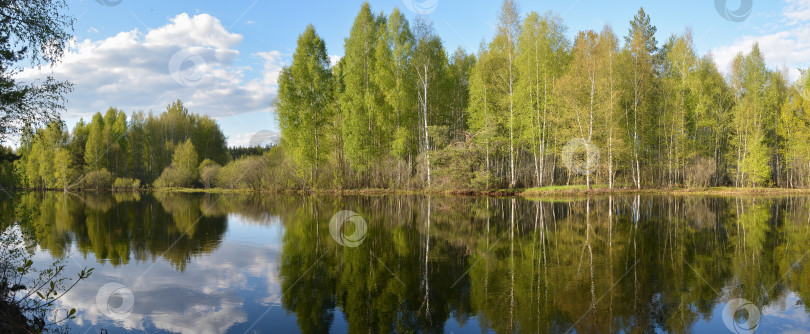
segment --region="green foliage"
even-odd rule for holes
[[[191,139],[187,139],[184,143],[177,146],[174,152],[171,165],[165,169],[157,180],[153,184],[156,188],[175,187],[188,187],[193,185],[199,178],[198,157]]]
[[[473,146],[469,146],[462,143],[457,143],[433,152],[433,173],[434,181],[433,186],[438,189],[457,190],[464,190],[471,189],[480,190],[485,189],[491,181],[487,172],[480,172],[485,162],[485,158],[482,153]]]
[[[4,146],[0,146],[0,186],[5,189],[21,187],[20,174],[15,167],[15,161],[20,157],[15,154],[12,148]]]
[[[733,62],[731,79],[732,85],[736,90],[737,102],[733,109],[733,136],[731,141],[733,150],[727,152],[737,161],[734,181],[736,185],[766,185],[771,177],[771,167],[770,162],[774,153],[773,148],[777,145],[778,119],[782,109],[782,101],[780,97],[785,85],[779,74],[768,70],[757,43],[748,55],[739,54]]]
[[[318,167],[329,153],[326,144],[328,139],[326,127],[332,118],[331,109],[333,88],[329,60],[324,41],[317,35],[313,26],[309,24],[304,33],[299,36],[298,43],[291,66],[282,69],[279,79],[279,94],[276,105],[282,137],[282,142],[291,148],[290,152],[300,166],[302,172],[309,169],[312,182],[318,179]]]
[[[252,155],[261,155],[273,149],[274,145],[270,145],[263,147],[259,146],[247,147],[227,147],[227,154],[231,158],[227,160],[237,160],[237,159]]]
[[[64,259],[58,259],[43,269],[39,266],[34,265],[33,256],[28,251],[26,243],[21,232],[22,226],[15,224],[0,230],[0,330],[10,333],[27,333],[66,332],[65,320],[75,319],[75,309],[60,309],[55,302],[67,293],[79,282],[88,278],[92,274],[93,269],[83,268],[72,282],[65,275],[66,264]],[[19,224],[27,225],[34,219],[33,215],[22,213]]]
[[[164,169],[159,178],[154,181],[153,186],[157,188],[189,187],[192,183],[196,181],[195,175],[186,170],[177,168],[171,166]]]
[[[106,167],[106,160],[104,157],[106,153],[106,147],[104,147],[104,134],[103,130],[104,122],[101,113],[95,113],[89,126],[89,133],[86,142],[84,161],[87,167],[88,171],[94,171]]]
[[[192,114],[178,101],[167,107],[167,111],[156,117],[138,112],[128,119],[124,111],[110,107],[105,114],[96,113],[89,124],[79,121],[70,134],[61,122],[51,122],[46,128],[28,132],[23,137],[17,153],[22,157],[14,163],[15,179],[20,179],[20,186],[29,188],[69,190],[81,187],[79,181],[83,175],[103,169],[108,171],[116,178],[129,178],[147,184],[152,182],[170,165],[175,164],[181,171],[173,174],[177,182],[171,184],[193,185],[199,176],[198,159],[204,158],[221,165],[229,160],[224,136],[215,121],[209,117]]]
[[[78,171],[73,167],[72,158],[68,149],[64,148],[60,148],[55,152],[53,164],[55,169],[54,175],[55,179],[55,188],[66,190],[73,185],[73,182],[77,181]]]
[[[209,159],[206,159],[201,162],[199,167],[200,177],[200,181],[206,188],[210,188],[216,179],[220,171],[221,166],[215,162]]]
[[[352,26],[349,37],[345,39],[345,55],[341,60],[343,64],[342,72],[343,94],[338,98],[342,115],[342,123],[343,151],[350,166],[359,171],[366,171],[376,163],[382,155],[383,149],[387,150],[389,146],[383,148],[377,138],[386,138],[387,134],[382,133],[382,128],[378,126],[385,111],[383,107],[385,97],[373,79],[376,66],[376,56],[375,51],[381,23],[385,19],[373,16],[370,6],[366,1],[362,6]]]
[[[384,99],[377,124],[380,128],[380,145],[384,146],[390,142],[393,150],[392,154],[403,160],[408,154],[412,154],[416,149],[415,143],[406,139],[416,127],[416,110],[412,102],[415,97],[416,79],[412,69],[416,42],[407,19],[396,7],[380,28],[375,51],[376,64],[372,79],[382,93]]]
[[[17,75],[27,63],[35,66],[52,65],[60,61],[71,40],[74,18],[67,12],[67,2],[63,0],[45,0],[32,2],[25,0],[5,0],[0,2],[0,62],[0,140],[5,140],[11,135],[19,134],[29,128],[45,125],[60,118],[58,112],[64,110],[65,95],[72,90],[72,84],[66,81],[58,81],[49,75],[46,79],[31,82],[19,81]]]
[[[114,181],[114,175],[105,168],[102,168],[99,170],[86,173],[82,181],[82,187],[86,189],[111,189]]]
[[[44,189],[61,188],[72,179],[74,173],[68,157],[63,153],[58,153],[65,148],[68,137],[62,122],[52,122],[44,129],[38,129],[35,134],[28,134],[23,137],[19,152],[21,159],[14,162],[21,173],[24,185],[33,188]],[[63,163],[68,162],[68,165],[55,165],[56,160]]]
[[[236,188],[245,188],[254,190],[258,190],[262,188],[267,178],[268,174],[267,170],[268,162],[266,156],[250,156],[233,162],[226,165],[219,170],[216,183],[219,187],[235,189]]]
[[[112,186],[113,190],[135,190],[140,188],[140,180],[128,178],[116,178]]]
[[[760,136],[761,137],[755,138],[749,143],[748,153],[741,162],[741,173],[746,176],[750,186],[762,186],[767,185],[770,178],[771,169],[769,163],[769,157],[766,146],[764,142],[764,138]]]
[[[89,123],[79,122],[71,133],[57,123],[24,132],[12,169],[14,175],[1,182],[19,182],[23,187],[39,189],[66,189],[85,173],[106,168],[116,177],[137,179],[156,186],[194,186],[262,189],[337,188],[431,188],[431,170],[436,168],[441,188],[520,187],[607,183],[609,187],[724,186],[759,186],[804,187],[810,185],[810,81],[807,74],[791,86],[782,73],[768,68],[758,45],[735,58],[729,77],[725,78],[711,57],[697,54],[691,31],[666,37],[660,47],[652,19],[642,7],[632,19],[622,44],[611,28],[569,34],[562,19],[553,13],[520,15],[515,1],[504,0],[492,40],[483,42],[475,56],[459,49],[449,55],[430,21],[420,16],[413,26],[397,8],[388,15],[373,12],[368,2],[362,5],[344,42],[345,54],[332,68],[324,42],[310,24],[299,36],[292,63],[281,71],[276,102],[282,141],[275,147],[226,150],[224,136],[213,119],[193,114],[177,100],[159,115],[136,112],[128,116],[114,107],[95,115]],[[600,149],[600,161],[591,174],[581,175],[568,171],[561,155],[566,142],[581,137]],[[242,174],[237,166],[269,169]]]
[[[190,139],[188,139],[181,145],[176,148],[173,156],[171,168],[172,167],[180,169],[196,177],[198,165],[198,156],[194,146]]]
[[[394,135],[394,139],[392,143],[392,154],[396,157],[401,159],[406,157],[408,153],[412,150],[413,144],[413,139],[409,130],[403,127],[398,127]]]

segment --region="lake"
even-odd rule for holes
[[[77,308],[77,318],[70,322],[71,333],[119,332],[212,333],[355,332],[540,333],[647,332],[757,333],[810,331],[810,316],[805,306],[810,300],[810,197],[725,197],[632,195],[543,199],[392,195],[381,196],[188,194],[178,193],[16,193],[0,201],[3,217],[31,212],[33,218],[20,230],[33,247],[37,264],[63,258],[70,278],[83,267],[95,267],[94,273],[60,300],[63,306]]]

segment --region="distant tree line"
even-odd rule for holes
[[[246,146],[228,147],[227,149],[229,156],[233,159],[238,159],[243,158],[249,156],[262,155],[270,151],[275,145],[267,145],[265,146]]]
[[[87,124],[81,119],[69,133],[62,122],[56,121],[41,129],[23,132],[18,154],[22,157],[13,164],[19,184],[27,188],[68,190],[86,188],[139,188],[141,183],[180,186],[191,186],[197,183],[197,169],[200,157],[223,165],[229,160],[224,135],[215,121],[209,117],[193,114],[178,100],[168,106],[166,111],[158,115],[135,112],[129,119],[123,111],[115,108],[108,109],[104,115],[97,112]]]
[[[4,147],[0,149],[0,156],[9,158],[0,163],[0,186],[6,188],[46,189],[68,191],[91,189],[132,190],[146,187],[159,188],[217,187],[230,189],[275,190],[294,189],[302,187],[295,176],[294,167],[279,146],[227,148],[226,138],[216,122],[209,117],[192,113],[178,100],[167,107],[166,111],[159,114],[136,112],[130,117],[118,108],[109,108],[104,115],[96,113],[88,124],[81,119],[70,132],[62,121],[53,121],[44,128],[24,130],[19,148],[15,151]]]

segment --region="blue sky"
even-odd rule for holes
[[[258,130],[279,131],[271,105],[276,89],[275,80],[281,67],[289,63],[298,34],[311,22],[326,42],[328,53],[338,58],[343,52],[343,42],[363,1],[260,0],[196,1],[105,0],[69,0],[70,10],[77,18],[75,28],[76,43],[63,63],[53,68],[24,71],[21,79],[33,79],[48,73],[75,83],[75,92],[69,95],[68,112],[63,116],[71,130],[77,120],[114,105],[130,113],[137,110],[160,112],[173,100],[180,99],[194,112],[208,114],[218,120],[231,145],[246,145]],[[689,26],[693,31],[696,47],[701,54],[712,52],[721,70],[725,70],[736,52],[749,50],[753,42],[760,42],[770,67],[787,72],[793,79],[799,75],[796,69],[810,67],[810,0],[727,0],[725,7],[733,11],[748,2],[753,4],[749,15],[737,20],[726,20],[718,11],[715,0],[662,1],[523,0],[518,2],[521,13],[552,11],[562,16],[572,37],[579,30],[599,30],[606,24],[612,25],[617,35],[624,36],[634,14],[643,6],[658,29],[659,44],[672,34],[681,34]],[[494,33],[500,1],[494,0],[371,0],[372,11],[389,13],[397,6],[413,21],[420,10],[428,14],[449,51],[461,47],[475,53],[481,41],[489,41]]]

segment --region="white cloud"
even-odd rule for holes
[[[281,280],[278,274],[280,249],[277,245],[225,242],[213,253],[194,258],[181,274],[164,260],[160,259],[155,262],[131,263],[114,268],[107,264],[95,265],[96,269],[93,275],[60,298],[61,305],[78,309],[74,323],[80,326],[91,325],[102,327],[110,324],[133,331],[143,331],[153,327],[161,330],[179,333],[224,333],[236,323],[245,323],[248,319],[247,304],[256,302],[265,305],[276,305],[276,311],[283,312],[279,304],[281,297]],[[100,287],[109,282],[120,283],[132,291],[135,302],[131,312],[115,319],[108,318],[98,305],[96,296]],[[282,228],[277,217],[270,217],[267,222],[254,224],[267,228],[267,234]],[[245,300],[238,291],[252,291],[251,296],[254,300]]]
[[[217,18],[207,14],[202,14],[191,17],[186,13],[182,13],[171,19],[171,23],[159,28],[149,31],[144,40],[144,44],[163,45],[186,47],[197,46],[210,46],[220,49],[227,49],[242,42],[242,36],[238,34],[228,32]]]
[[[339,55],[329,55],[330,66],[334,67],[334,65],[335,67],[342,57]]]
[[[794,22],[801,21],[810,21],[810,0],[786,0],[788,5],[783,12],[784,16],[794,21]]]
[[[725,73],[729,73],[734,57],[739,53],[749,53],[755,43],[759,43],[760,47],[769,66],[776,69],[787,67],[789,71],[789,80],[796,80],[799,76],[798,68],[806,68],[810,63],[810,0],[786,0],[787,5],[782,14],[786,23],[780,31],[763,35],[746,35],[736,40],[733,44],[714,48],[712,52],[720,70]]]
[[[278,77],[281,71],[283,63],[282,62],[282,54],[277,51],[270,51],[268,52],[260,52],[256,54],[256,55],[264,60],[264,75],[262,83],[268,85],[276,85]]]
[[[215,117],[269,109],[276,90],[276,82],[282,63],[282,55],[275,51],[262,52],[249,56],[249,60],[258,58],[263,60],[262,68],[256,69],[249,66],[238,66],[234,63],[241,56],[236,47],[244,40],[241,35],[229,32],[216,17],[206,14],[192,16],[182,13],[171,19],[169,23],[156,29],[151,29],[144,34],[137,29],[121,32],[114,36],[99,40],[86,39],[76,42],[60,63],[52,69],[28,69],[19,74],[22,80],[32,80],[50,74],[59,79],[72,81],[75,90],[68,95],[67,113],[65,117],[85,117],[113,106],[129,111],[139,110],[161,112],[172,100],[181,99],[192,112],[203,113]],[[190,55],[186,61],[170,63],[172,56],[177,54]],[[194,77],[193,85],[177,80],[178,75],[182,77]]]
[[[280,140],[281,135],[276,131],[262,130],[260,131],[237,134],[228,138],[228,146],[235,147],[265,146],[272,144],[277,144]]]

